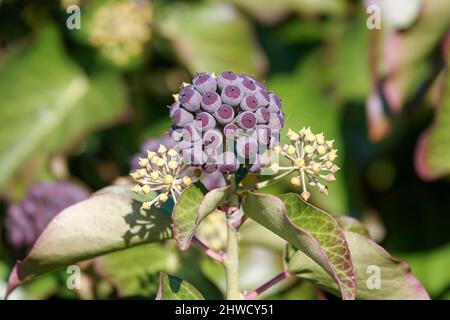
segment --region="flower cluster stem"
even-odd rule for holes
[[[290,273],[287,271],[283,271],[277,275],[267,282],[262,285],[256,289],[252,291],[244,293],[244,297],[246,299],[253,299],[255,298],[281,281],[289,277]]]
[[[224,261],[224,265],[226,272],[226,300],[239,300],[243,298],[239,290],[238,279],[239,272],[238,253],[238,231],[232,226],[231,221],[227,218],[227,253]]]

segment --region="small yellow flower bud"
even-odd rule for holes
[[[278,145],[274,147],[273,150],[275,153],[275,154],[279,154],[281,151],[281,147]]]
[[[288,139],[292,140],[290,141],[295,141],[299,140],[300,137],[299,134],[290,129],[289,128],[287,135]]]
[[[314,152],[314,148],[310,145],[306,145],[304,149],[307,154],[310,154]]]
[[[147,151],[147,157],[150,161],[156,154],[156,153],[152,151]]]
[[[141,209],[145,210],[149,210],[151,206],[150,202],[143,202],[141,208]]]
[[[319,184],[321,185],[319,185],[319,190],[321,193],[328,194],[328,187],[324,185]]]
[[[163,145],[161,144],[158,149],[157,152],[161,154],[165,154],[167,152],[167,148]]]
[[[148,194],[150,191],[150,186],[148,185],[144,185],[142,188],[142,190],[144,194]]]
[[[275,173],[277,173],[279,170],[279,164],[275,163],[273,163],[269,168]]]
[[[298,158],[300,159],[296,159],[294,162],[294,165],[300,169],[304,167],[305,165],[305,160],[302,158]]]
[[[329,161],[327,161],[326,160],[325,165],[327,169],[331,169],[333,165],[333,162]]]
[[[179,94],[174,94],[172,95],[173,97],[175,102],[179,102]]]
[[[140,158],[139,160],[139,164],[141,167],[145,167],[149,164],[149,160],[146,158]]]
[[[310,142],[314,142],[316,138],[316,136],[314,134],[310,133],[309,134],[305,136],[305,139]]]
[[[164,166],[166,162],[163,158],[158,158],[156,162],[156,165],[160,167]]]
[[[173,176],[171,175],[168,175],[164,176],[163,180],[165,184],[171,184],[173,181]]]
[[[324,136],[323,133],[318,134],[316,136],[316,140],[318,144],[324,144],[325,142]]]
[[[169,149],[167,153],[170,157],[173,157],[177,156],[178,153],[177,152],[175,149]]]
[[[136,171],[140,177],[141,177],[145,176],[147,171],[145,170],[147,169],[140,169],[136,170]]]
[[[178,167],[178,163],[176,161],[172,160],[168,162],[168,167],[173,170],[177,168]]]
[[[159,172],[158,171],[154,171],[150,173],[150,176],[151,180],[157,180],[159,176]]]
[[[305,129],[304,127],[304,135],[307,136],[311,134],[312,133],[310,127],[309,127]]]
[[[141,187],[138,185],[136,185],[132,187],[131,190],[135,193],[140,193],[141,191]]]
[[[159,160],[157,159],[161,159],[157,156],[155,155],[151,157],[150,162],[153,164],[157,164],[155,163]]]
[[[168,195],[164,193],[162,194],[160,194],[159,199],[159,201],[164,203],[165,202],[168,200]]]
[[[330,161],[334,161],[335,160],[337,156],[336,152],[338,151],[336,150],[331,150],[328,154],[328,156],[327,156]]]
[[[188,176],[184,176],[182,180],[183,182],[186,186],[190,186],[192,183],[192,179]]]
[[[320,163],[312,163],[312,168],[314,172],[319,173],[322,169]]]
[[[340,168],[336,165],[334,163],[330,170],[332,173],[336,173],[339,169]]]
[[[308,200],[310,197],[310,193],[306,191],[305,191],[301,193],[301,197],[304,201],[308,201]]]
[[[336,180],[334,175],[333,174],[329,174],[326,176],[326,180],[330,183]]]
[[[290,183],[295,187],[299,187],[301,186],[301,182],[300,177],[296,176],[295,176],[291,178]]]
[[[293,145],[289,145],[286,150],[286,153],[289,155],[294,155],[296,151],[295,147]]]
[[[326,153],[326,149],[323,145],[319,145],[317,148],[317,153],[320,155],[324,155]]]
[[[326,145],[330,148],[334,147],[333,146],[334,140],[327,140],[326,143]]]

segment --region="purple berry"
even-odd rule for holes
[[[210,114],[206,112],[201,112],[196,116],[195,121],[195,125],[199,130],[204,131],[203,132],[213,128],[216,126],[216,121],[214,117]]]
[[[229,174],[235,173],[239,168],[240,165],[234,153],[232,152],[223,152],[219,157],[218,161],[219,165],[219,169],[222,173]]]
[[[237,155],[242,158],[247,159],[254,158],[258,152],[258,143],[256,139],[252,137],[248,136],[243,136],[239,138],[238,138],[236,143],[236,147]]]
[[[229,104],[231,106],[238,106],[241,101],[243,97],[243,93],[239,87],[232,85],[227,85],[223,90],[221,94],[221,98],[222,100],[225,104]]]
[[[180,92],[179,96],[180,102],[185,109],[191,112],[195,112],[199,110],[200,108],[201,98],[202,98],[200,93],[199,92],[195,90],[193,86],[186,86],[180,90]]]
[[[172,119],[177,126],[182,127],[183,127],[188,124],[193,122],[194,120],[194,116],[189,112],[182,108],[178,108],[180,109],[175,110],[173,114]]]
[[[179,109],[181,104],[178,102],[174,102],[172,105],[168,106],[169,110],[170,117],[172,117],[174,112]]]
[[[202,166],[202,168],[204,173],[210,174],[216,171],[217,171],[218,167],[215,163],[207,163]]]
[[[259,106],[258,101],[255,96],[251,95],[247,96],[241,101],[240,108],[245,111],[249,111],[253,112],[257,110]]]
[[[218,76],[217,80],[219,89],[222,90],[227,86],[229,85],[233,85],[237,86],[239,84],[239,80],[238,76],[234,73],[230,71],[224,71]]]
[[[193,83],[195,87],[196,90],[202,94],[207,93],[205,92],[216,91],[217,89],[217,81],[211,74],[207,73],[198,73],[194,79],[193,78]]]
[[[205,147],[205,150],[208,149],[208,151],[215,151],[223,146],[223,136],[221,132],[219,130],[215,129],[211,129],[204,133],[203,138],[203,143]]]
[[[204,173],[200,179],[201,183],[209,190],[220,188],[226,186],[226,182],[224,177],[222,173],[218,170],[216,165],[215,168],[216,170],[208,174],[205,170]]]
[[[245,130],[249,130],[254,128],[256,126],[257,122],[257,120],[255,114],[249,111],[244,111],[237,116],[237,123],[239,126],[241,128]]]
[[[225,125],[231,122],[234,118],[234,110],[230,105],[224,104],[223,103],[214,113],[214,115],[216,119],[221,125]]]
[[[249,77],[250,76],[241,75],[241,87],[243,88],[244,94],[249,95],[251,95],[255,93],[257,89],[256,82],[253,78]]]
[[[268,124],[271,129],[275,129],[280,130],[283,126],[283,121],[278,113],[270,113],[270,119]]]
[[[272,132],[271,128],[267,125],[257,125],[255,128],[255,129],[252,134],[252,137],[258,141],[261,145],[267,145],[270,143],[271,135],[272,137]]]
[[[255,98],[257,99],[259,107],[264,107],[268,106],[270,102],[270,98],[269,93],[267,90],[259,88],[255,93]]]
[[[269,94],[270,101],[269,104],[268,108],[270,112],[279,112],[281,109],[281,104],[280,100],[278,96],[274,94]]]
[[[270,118],[270,114],[269,109],[265,107],[261,107],[255,111],[255,115],[258,123],[261,124],[265,124],[269,122]]]
[[[201,104],[201,108],[206,111],[210,113],[214,113],[222,103],[220,97],[217,93],[213,91],[209,91],[202,96]]]
[[[184,162],[193,166],[199,166],[204,164],[206,160],[206,156],[200,143],[195,143],[191,148],[187,148],[183,149],[182,155],[183,159]]]

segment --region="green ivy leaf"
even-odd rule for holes
[[[49,156],[53,151],[65,151],[84,135],[98,128],[111,123],[119,117],[125,105],[125,93],[117,75],[108,72],[94,73],[90,80],[79,67],[72,62],[64,50],[63,45],[57,30],[54,26],[48,25],[39,32],[33,46],[26,51],[9,56],[1,66],[0,79],[0,125],[2,129],[0,136],[0,187],[1,189],[14,173],[31,158],[36,158],[36,154]]]
[[[219,72],[226,70],[232,70],[239,73],[243,72],[260,76],[264,73],[267,63],[266,59],[259,47],[256,45],[251,26],[243,16],[232,6],[227,4],[201,3],[172,3],[161,11],[157,18],[157,24],[162,34],[170,40],[179,58],[193,74],[200,71]]]
[[[369,237],[369,232],[365,225],[356,219],[352,217],[348,216],[334,216],[334,218],[338,223],[343,230],[345,231],[349,231],[360,234],[361,235],[367,237]]]
[[[160,283],[158,292],[156,300],[204,300],[204,298],[200,292],[191,284],[181,279],[172,276],[162,272],[160,274]]]
[[[329,214],[302,201],[297,194],[287,194],[277,197],[269,194],[247,193],[244,199],[243,208],[246,215],[287,241],[296,248],[301,250],[319,264],[337,283],[344,299],[354,299],[356,292],[356,283],[349,249],[342,230],[336,221]]]
[[[435,118],[435,120],[431,126],[420,138],[416,148],[415,165],[417,171],[424,180],[433,180],[450,174],[450,148],[447,147],[450,145],[450,136],[449,132],[450,124],[450,76],[448,71],[447,73],[447,77],[442,89],[443,94],[440,101],[440,107],[437,111]]]
[[[17,262],[9,277],[8,293],[22,283],[45,273],[56,270],[65,266],[111,252],[124,249],[141,244],[172,238],[170,217],[161,210],[153,207],[148,211],[141,211],[139,202],[133,200],[125,194],[128,187],[124,186],[124,193],[101,193],[67,208],[57,215],[48,225],[42,233],[24,260]]]
[[[423,299],[429,299],[428,294],[416,277],[412,274],[409,266],[406,262],[396,259],[373,241],[359,234],[353,232],[345,231],[345,236],[349,245],[352,258],[355,269],[358,282],[358,286],[356,294],[356,299],[380,299],[387,300],[391,299],[398,300]],[[322,268],[303,252],[297,250],[290,257],[288,263],[288,269],[294,274],[301,278],[310,280],[323,289],[334,294],[338,294],[339,290],[334,279],[327,274]],[[374,280],[377,275],[374,270],[379,270],[380,284],[378,289]]]
[[[225,187],[211,190],[205,196],[197,185],[191,185],[182,192],[174,208],[172,216],[174,236],[178,246],[181,250],[187,250],[195,233],[197,227],[204,218],[218,207],[225,199],[228,193],[229,187]]]

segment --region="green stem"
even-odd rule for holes
[[[224,265],[226,272],[226,300],[239,300],[243,298],[239,290],[238,279],[239,275],[238,250],[238,232],[231,224],[229,216],[227,216],[227,252],[226,257],[224,261]]]

